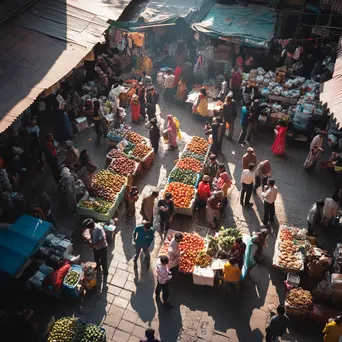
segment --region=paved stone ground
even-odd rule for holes
[[[271,266],[278,223],[286,223],[305,227],[307,212],[312,202],[329,194],[331,190],[332,180],[320,170],[307,174],[301,167],[309,148],[303,144],[288,149],[285,158],[273,156],[270,150],[273,138],[271,129],[262,128],[253,146],[259,160],[270,159],[273,174],[279,189],[279,196],[276,205],[277,222],[274,226],[274,233],[268,238],[268,246],[265,250],[265,263],[254,268],[249,277],[243,282],[238,296],[227,289],[217,289],[193,285],[191,277],[179,275],[172,287],[171,300],[175,307],[171,310],[166,310],[155,303],[154,299],[155,277],[155,261],[163,238],[156,234],[152,256],[151,268],[147,271],[142,259],[136,270],[132,263],[133,252],[131,244],[131,233],[136,224],[141,222],[139,215],[141,199],[137,204],[137,217],[129,220],[122,219],[119,223],[115,241],[109,245],[110,255],[109,276],[106,283],[99,286],[96,292],[88,295],[80,302],[64,298],[51,302],[39,303],[42,314],[42,321],[49,319],[51,314],[58,316],[73,314],[95,324],[103,324],[107,332],[107,341],[137,341],[144,336],[144,330],[148,327],[153,327],[163,342],[180,341],[184,342],[201,341],[225,342],[246,341],[262,341],[269,314],[268,304],[276,304],[284,299],[283,286],[284,275]],[[219,159],[226,164],[233,179],[233,185],[229,195],[229,205],[223,225],[240,227],[245,233],[260,230],[260,218],[263,214],[263,210],[260,192],[252,196],[254,204],[253,209],[246,209],[240,206],[239,201],[241,166],[241,158],[246,149],[233,142],[224,141],[223,154]],[[179,151],[167,151],[162,147],[151,169],[138,180],[138,186],[143,195],[149,193],[151,187],[163,187],[178,155],[191,135],[203,135],[204,120],[191,114],[189,110],[172,105],[166,107],[162,102],[161,106],[163,119],[169,111],[180,120],[183,136],[179,144]],[[93,260],[91,252],[80,240],[80,219],[75,215],[71,215],[64,211],[61,200],[54,210],[59,230],[73,233],[76,251],[81,253],[83,260]],[[78,149],[87,148],[95,162],[103,167],[108,143],[97,144],[93,130],[90,129],[76,136],[74,140]],[[282,341],[321,341],[319,330],[306,326],[305,322],[292,322],[291,327],[291,334],[285,337]],[[204,218],[196,214],[192,217],[176,217],[172,229],[185,231],[190,230],[197,225],[205,226]],[[54,186],[50,181],[48,189],[54,200],[58,203],[58,195]],[[136,131],[146,136],[148,132],[142,124],[131,127]]]

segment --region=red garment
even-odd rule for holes
[[[174,71],[174,75],[175,77],[174,81],[173,86],[176,86],[178,84],[181,74],[182,71],[180,66],[177,66]]]
[[[138,100],[131,100],[130,105],[131,105],[132,117],[132,121],[134,122],[139,120],[140,112],[140,104]]]
[[[232,182],[231,181],[229,177],[227,172],[224,172],[220,174],[218,179],[217,184],[218,188],[221,189],[226,182],[228,185],[228,187],[230,187]]]
[[[46,145],[46,149],[54,156],[58,155],[57,154],[57,151],[53,143],[51,142],[47,142]]]
[[[206,201],[209,197],[211,193],[210,188],[210,184],[205,182],[201,181],[198,186],[198,195],[200,200]]]
[[[242,75],[238,72],[234,72],[231,77],[231,88],[234,89],[240,89],[241,87],[242,79]]]
[[[244,61],[242,57],[240,56],[239,55],[236,59],[236,65],[238,68],[243,66],[244,65]]]
[[[273,144],[271,148],[272,152],[276,155],[283,155],[285,152],[286,141],[286,137],[287,127],[283,126],[277,126],[278,133],[277,134]]]
[[[62,285],[63,281],[64,278],[71,266],[71,264],[70,263],[66,261],[64,265],[60,268],[51,273],[51,274],[44,279],[44,285],[49,286],[47,285],[51,285],[54,287],[54,291],[57,293],[60,289]]]
[[[237,258],[239,264],[243,263],[245,250],[246,250],[246,245],[244,242],[240,243],[237,243],[235,242],[232,248],[231,252],[231,256],[233,256]]]

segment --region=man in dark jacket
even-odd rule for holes
[[[229,128],[228,140],[232,140],[234,131],[234,126],[235,120],[237,116],[236,102],[233,98],[233,92],[229,92],[225,100],[225,102],[223,106],[223,115],[225,123],[226,125],[228,122]]]
[[[137,89],[136,90],[136,94],[138,97],[140,105],[140,113],[141,117],[145,118],[146,99],[145,98],[145,89],[143,83],[144,82],[139,82],[139,85]]]
[[[154,87],[151,87],[149,91],[146,96],[146,103],[148,119],[151,120],[151,119],[156,117],[156,106],[159,102],[159,95],[157,91],[156,91]]]

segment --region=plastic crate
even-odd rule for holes
[[[63,280],[63,285],[68,295],[72,297],[76,298],[80,297],[81,293],[77,286],[79,283],[81,279],[83,271],[81,266],[79,265],[72,265]],[[65,280],[67,276],[71,271],[76,271],[79,275],[79,277],[77,281],[74,285],[70,285],[65,283]]]
[[[135,168],[132,174],[134,176],[138,174],[139,174],[139,172],[141,168],[141,163],[137,162],[133,160],[134,161],[136,165],[135,164]],[[119,174],[118,173],[114,171],[109,169],[109,168],[113,162],[114,164],[116,160],[114,158],[108,167],[107,170],[115,174]],[[126,175],[120,175],[126,177],[128,176]],[[128,156],[127,159],[129,159]]]
[[[184,183],[185,184],[193,186],[196,188],[198,187],[199,182],[201,178],[201,174],[199,173],[197,173],[197,178],[195,184],[190,184]],[[167,184],[174,182],[176,181],[174,180],[170,177],[172,171],[178,167],[174,167],[171,171],[169,176],[167,180]],[[192,171],[195,173],[197,172]],[[178,180],[177,182],[179,182]],[[184,182],[180,182],[182,183]]]

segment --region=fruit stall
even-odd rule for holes
[[[172,198],[175,205],[175,213],[191,216],[195,205],[197,191],[197,187],[204,169],[205,163],[208,157],[210,150],[210,144],[205,139],[195,136],[191,140],[185,147],[170,174],[167,181],[167,184],[164,190],[164,194],[168,192],[172,194]]]
[[[183,236],[183,240],[180,244],[180,250],[182,253],[180,260],[179,271],[184,274],[192,275],[193,283],[199,285],[215,286],[216,271],[223,270],[224,265],[227,261],[218,257],[218,251],[225,251],[228,255],[235,241],[235,238],[242,236],[244,241],[247,243],[249,239],[249,236],[243,236],[238,228],[227,228],[221,227],[220,231],[214,236],[208,235],[208,228],[206,231],[206,237],[202,237],[197,233],[182,232]],[[173,237],[179,231],[176,231],[169,229],[159,253],[159,256],[168,254],[169,245]],[[241,281],[246,275],[246,268],[244,264],[242,271]]]
[[[94,176],[92,186],[91,194],[86,194],[79,202],[76,207],[76,211],[79,216],[86,217],[90,217],[100,221],[109,221],[114,215],[120,203],[124,197],[127,182],[127,178],[125,177],[107,170],[101,170]]]
[[[106,331],[103,327],[92,324],[86,323],[75,317],[63,317],[53,322],[49,330],[47,338],[47,342],[67,342],[71,341],[94,342],[104,342],[106,339]]]

